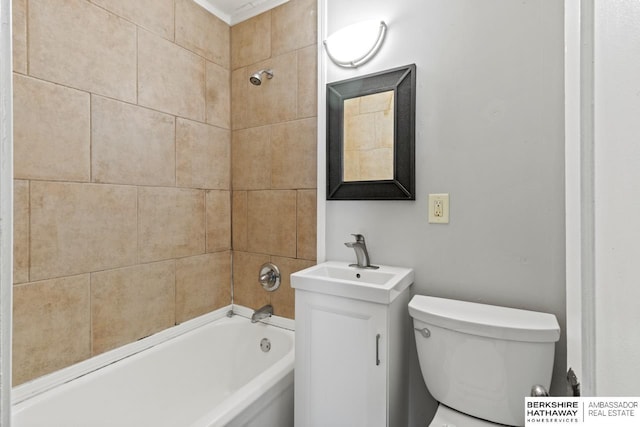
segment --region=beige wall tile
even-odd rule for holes
[[[270,187],[271,179],[271,162],[270,131],[270,127],[260,127],[236,131],[232,135],[232,184],[234,190],[251,189],[266,189]]]
[[[89,274],[18,285],[14,287],[13,302],[13,384],[16,385],[81,361],[91,356],[90,335]]]
[[[316,188],[317,150],[316,119],[312,118],[273,125],[271,134],[272,164],[271,182],[274,189]]]
[[[225,68],[208,61],[206,63],[206,119],[207,123],[227,129],[231,128],[231,101],[230,72]]]
[[[317,238],[317,195],[316,190],[301,190],[297,192],[297,258],[312,260],[316,260],[317,256]]]
[[[295,258],[296,254],[296,190],[266,190],[264,191],[248,191],[248,237],[248,251],[253,252],[266,253],[276,255]]]
[[[375,120],[376,134],[376,144],[378,148],[388,148],[393,149],[394,145],[394,114],[392,109],[388,110],[389,111],[375,113],[377,116]]]
[[[291,52],[257,64],[250,68],[243,79],[247,88],[246,109],[246,126],[253,127],[282,122],[296,119],[297,115],[298,86],[297,59],[297,52]],[[261,69],[273,69],[274,75],[272,79],[263,79],[263,83],[259,86],[252,85],[249,80],[250,75]]]
[[[108,350],[137,340],[174,325],[175,321],[175,260],[141,265],[114,270],[103,271],[91,274],[91,304],[92,344],[93,356]]]
[[[281,283],[278,289],[270,293],[270,302],[274,309],[274,314],[280,316],[295,319],[295,290],[291,287],[290,278],[291,274],[298,271],[315,265],[316,262],[289,258],[277,257],[271,257],[271,262],[279,267],[281,275]]]
[[[355,97],[357,98],[352,98],[344,100],[343,105],[343,112],[345,117],[356,116],[360,114],[360,102],[363,97]]]
[[[269,292],[264,290],[258,281],[258,275],[261,267],[264,263],[269,262],[269,255],[251,253],[247,252],[233,251],[233,281],[234,285],[233,300],[234,304],[242,305],[253,309],[257,309],[269,303],[270,299]]]
[[[122,186],[31,181],[31,255],[30,278],[34,280],[64,276],[129,265],[136,263],[136,187]]]
[[[231,304],[231,251],[227,251],[218,253],[202,255],[193,257],[183,258],[176,260],[176,322],[180,323],[227,305]]]
[[[273,11],[272,36],[272,51],[273,55],[277,55],[315,44],[316,42],[317,27],[316,0],[292,0],[272,10]]]
[[[314,117],[317,116],[317,47],[313,45],[298,51],[298,109],[297,114],[298,118]]]
[[[29,69],[30,75],[99,94],[131,102],[136,101],[136,26],[84,0],[29,0]]]
[[[247,191],[232,191],[232,246],[234,250],[241,251],[246,251],[248,247],[248,203],[247,198],[248,196]]]
[[[358,154],[360,158],[359,163],[360,169],[359,180],[387,180],[393,178],[393,148],[383,148],[381,149],[377,149],[362,151]]]
[[[133,22],[169,40],[173,40],[174,36],[174,0],[169,0],[91,0],[91,2],[100,6],[112,12],[117,15]]]
[[[207,252],[217,252],[231,249],[231,195],[229,191],[207,191],[206,196],[206,242]]]
[[[90,180],[90,101],[87,93],[23,76],[14,73],[14,174],[16,178],[85,181]]]
[[[343,171],[343,181],[360,181],[360,151],[354,150],[349,150],[344,152]]]
[[[316,223],[315,142],[316,88],[315,3],[311,0],[291,0],[289,4],[230,28],[189,0],[89,0],[29,0],[31,57],[35,76],[103,96],[89,98],[89,94],[29,78],[23,86],[46,85],[59,98],[79,94],[87,106],[84,115],[71,111],[73,118],[57,118],[70,102],[47,95],[35,108],[49,107],[53,130],[58,123],[66,126],[65,132],[78,132],[78,115],[85,121],[84,150],[74,147],[65,155],[66,146],[49,149],[40,165],[30,165],[39,176],[24,176],[28,179],[89,181],[92,168],[94,181],[153,186],[139,187],[33,181],[29,200],[29,181],[16,181],[16,211],[25,211],[26,224],[16,224],[16,245],[26,241],[26,256],[16,249],[16,279],[27,281],[92,271],[92,313],[87,299],[85,316],[92,314],[94,329],[85,333],[89,348],[93,338],[94,354],[132,341],[229,303],[230,299],[231,263],[229,249],[233,232],[235,303],[257,308],[272,302],[278,315],[294,317],[294,295],[289,283],[289,273],[314,264]],[[64,162],[85,152],[85,176],[48,176],[51,156],[60,153]],[[276,293],[266,293],[257,282],[258,268],[271,258],[283,270],[283,283]],[[261,68],[273,68],[277,74],[258,88],[249,83],[249,75]],[[16,28],[16,57],[26,52],[26,17],[23,40]],[[15,60],[16,71],[26,73],[27,57]],[[14,18],[28,0],[14,0]],[[26,127],[43,121],[40,111],[37,119],[24,119]],[[49,144],[51,131],[44,127],[42,145]],[[29,272],[29,228],[34,251]],[[74,168],[66,165],[58,174],[69,174]],[[29,147],[25,145],[26,158],[33,162]],[[165,119],[169,117],[172,127],[168,132]],[[85,320],[82,327],[89,328],[92,320]],[[92,158],[88,143],[93,137]],[[35,212],[29,219],[29,203]],[[25,103],[24,111],[35,111]]]
[[[247,67],[234,70],[231,75],[231,112],[232,130],[243,129],[247,127],[247,109],[248,89],[247,80],[250,75]]]
[[[138,30],[138,90],[139,104],[165,112],[200,121],[205,121],[205,60],[191,52],[144,30]]]
[[[230,131],[216,127],[200,123],[178,118],[176,124],[176,177],[178,186],[182,187],[212,189],[230,189],[230,164],[231,160],[230,151]]]
[[[201,254],[205,253],[205,196],[204,191],[190,189],[149,187],[142,187],[138,189],[139,195],[138,207],[139,227],[138,241],[139,245],[139,262],[146,262]]]
[[[230,67],[230,28],[226,23],[197,4],[192,0],[176,0],[175,4],[176,16],[176,28],[175,41],[182,46],[227,69]]]
[[[27,11],[27,0],[12,0],[12,26],[13,70],[20,73],[25,74],[27,73],[27,21],[26,17]]]
[[[92,136],[92,178],[94,182],[166,186],[175,185],[175,166],[176,158],[174,117],[163,113],[97,96],[92,96],[91,132]]]
[[[231,28],[231,69],[234,70],[266,59],[271,56],[271,12],[269,11],[237,24]]]
[[[29,223],[30,219],[29,196],[29,181],[18,180],[14,180],[13,233],[13,283],[21,283],[29,281]]]
[[[393,90],[360,97],[360,113],[363,114],[375,112],[388,112],[393,115],[394,97],[394,93]]]
[[[354,151],[371,149],[375,148],[375,120],[376,114],[357,114],[359,115],[346,116],[344,126],[344,149],[349,151],[353,149]]]

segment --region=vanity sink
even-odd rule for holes
[[[368,269],[353,267],[346,262],[328,261],[291,274],[291,286],[296,289],[385,304],[391,303],[399,294],[414,282],[414,270],[409,268],[386,266],[381,266],[377,269]]]

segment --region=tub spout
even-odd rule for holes
[[[251,318],[251,322],[254,323],[269,317],[273,315],[273,307],[270,305],[266,305],[255,311],[254,312]]]

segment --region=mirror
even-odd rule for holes
[[[370,95],[348,99],[344,101],[343,156],[343,178],[345,182],[387,180],[393,179],[394,107],[394,91],[385,91]]]
[[[415,64],[378,73],[327,84],[327,200],[415,200]]]

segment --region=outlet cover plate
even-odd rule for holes
[[[449,193],[439,193],[437,194],[428,194],[428,223],[445,224],[449,223]]]

